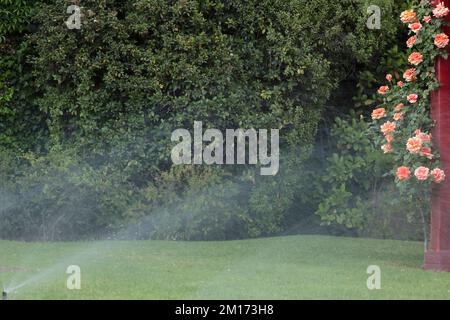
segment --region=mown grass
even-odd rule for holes
[[[0,267],[14,269],[9,272],[0,272],[0,284],[10,288],[27,280],[26,285],[10,293],[10,299],[450,299],[450,274],[422,270],[423,246],[418,242],[393,241],[317,236],[289,236],[276,238],[221,242],[118,241],[57,243],[31,243],[0,241]],[[65,269],[70,265],[80,265],[82,272],[82,290],[67,290]],[[369,265],[379,265],[382,271],[382,290],[368,290],[366,284],[368,276],[366,270]]]

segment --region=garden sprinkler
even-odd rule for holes
[[[3,290],[2,295],[2,300],[8,300],[8,294],[6,290]]]

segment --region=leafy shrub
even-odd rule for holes
[[[144,190],[140,199],[127,213],[127,219],[130,223],[131,227],[118,233],[118,237],[128,237],[181,240],[221,240],[236,239],[274,234],[282,232],[284,219],[287,211],[293,204],[295,188],[295,184],[300,182],[300,176],[291,169],[283,168],[276,178],[260,177],[254,169],[248,168],[243,174],[233,177],[222,168],[203,166],[176,166],[156,179],[154,183]]]
[[[0,0],[0,9],[2,14],[2,18],[0,22],[0,43],[5,42],[8,34],[23,31],[27,24],[32,12],[32,5],[29,1],[23,0]]]
[[[144,191],[141,201],[127,211],[127,216],[130,222],[130,226],[116,235],[120,237],[147,239],[196,240],[204,239],[217,240],[242,238],[249,235],[248,225],[250,218],[243,198],[240,192],[243,187],[239,183],[224,179],[221,170],[210,167],[188,166],[182,167],[180,166],[162,174],[155,182]]]
[[[45,239],[58,239],[91,237],[97,232],[151,238],[196,239],[226,239],[279,233],[286,227],[286,215],[296,207],[296,193],[304,180],[303,161],[308,158],[320,120],[331,93],[357,66],[371,64],[371,58],[385,47],[396,33],[393,0],[374,1],[383,9],[383,29],[366,32],[367,2],[315,0],[188,1],[142,0],[82,1],[82,29],[70,31],[63,22],[69,17],[64,11],[71,1],[55,0],[40,5],[33,15],[34,29],[25,38],[23,54],[16,60],[20,70],[12,98],[5,102],[4,129],[0,143],[20,157],[30,151],[35,154],[30,164],[17,171],[18,178],[8,184],[8,198],[19,200],[4,213],[2,236],[33,237]],[[178,127],[191,128],[194,120],[202,120],[206,128],[276,128],[281,130],[281,153],[284,157],[279,174],[273,178],[260,177],[249,167],[199,168],[173,168],[170,162],[170,132]],[[66,209],[69,218],[60,218]],[[73,221],[79,226],[68,230]]]
[[[320,182],[322,198],[317,211],[323,223],[327,225],[342,225],[347,228],[357,230],[360,235],[386,238],[421,239],[419,217],[414,204],[406,199],[402,199],[392,180],[385,173],[395,160],[391,157],[387,157],[378,150],[371,141],[368,133],[369,124],[362,119],[358,119],[353,115],[347,120],[337,118],[332,130],[332,134],[336,142],[337,151],[327,158],[326,170]]]
[[[15,177],[15,181],[7,183],[3,181],[0,191],[2,199],[0,210],[0,235],[7,238],[18,238],[28,240],[71,240],[80,238],[93,238],[113,232],[123,220],[122,215],[133,199],[133,195],[130,189],[126,189],[119,176],[109,170],[95,170],[72,154],[65,152],[55,152],[43,157],[28,154],[26,159],[29,164],[20,174]]]
[[[44,124],[42,120],[42,116],[28,104],[24,104],[20,106],[15,102],[24,97],[27,90],[24,85],[30,78],[26,65],[25,60],[28,44],[24,37],[28,27],[34,8],[40,1],[13,0],[0,0],[0,10],[2,18],[0,21],[0,119],[0,147],[12,150],[18,153],[31,148],[38,149],[40,145],[39,139]],[[34,97],[29,97],[23,101],[32,101]],[[35,88],[31,91],[35,92]]]

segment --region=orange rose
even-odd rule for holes
[[[416,74],[415,76],[416,68],[412,68],[407,70],[406,70],[403,75],[404,78],[407,82],[411,82],[417,79]]]
[[[425,134],[420,135],[419,137],[422,141],[423,143],[430,142],[431,140],[431,135]]]
[[[387,86],[382,86],[378,89],[378,93],[383,95],[387,93],[388,90],[389,92],[389,87]]]
[[[400,20],[404,23],[409,23],[415,21],[417,17],[416,13],[412,10],[405,10],[407,11],[403,11],[400,16]]]
[[[416,94],[411,94],[407,96],[407,100],[412,104],[416,103],[418,99],[418,95]]]
[[[395,113],[393,117],[393,118],[395,121],[399,121],[403,119],[403,114],[401,113]]]
[[[408,139],[406,146],[408,151],[413,154],[417,154],[417,153],[421,152],[423,143],[421,139],[417,137],[413,137],[413,138]]]
[[[431,148],[427,147],[425,147],[421,149],[421,155],[425,157],[426,157],[431,160],[433,157],[432,151]]]
[[[398,81],[397,84],[398,87],[402,88],[404,84],[402,81]]]
[[[416,42],[417,40],[417,36],[415,35],[411,37],[407,40],[407,42],[406,43],[408,48],[412,48]]]
[[[437,18],[441,18],[447,16],[449,12],[449,9],[446,7],[445,6],[443,2],[439,3],[433,11],[433,15]]]
[[[429,16],[425,16],[424,15],[423,20],[425,23],[428,23],[433,19]]]
[[[385,136],[391,133],[395,132],[396,126],[396,124],[397,123],[388,121],[381,126],[380,127],[381,131]]]
[[[411,174],[411,172],[409,168],[404,166],[398,168],[396,174],[399,180],[405,180],[409,178]]]
[[[382,118],[386,116],[386,110],[383,108],[380,108],[373,110],[372,115],[371,115],[373,120],[377,120]]]
[[[415,132],[415,136],[420,139],[423,143],[427,142],[431,142],[432,138],[431,134],[424,133],[419,129],[418,128]]]
[[[408,60],[411,64],[416,65],[420,64],[423,60],[423,55],[418,52],[414,52],[409,56]]]
[[[445,179],[446,178],[445,173],[444,171],[438,168],[435,169],[431,171],[431,175],[433,176],[434,182],[439,183],[443,182]]]
[[[395,106],[394,110],[395,112],[399,112],[404,108],[404,104],[403,103],[399,103],[399,104]]]
[[[449,37],[444,33],[440,33],[442,34],[438,34],[435,38],[434,43],[437,47],[441,48],[445,48],[449,43]]]
[[[422,24],[419,22],[415,22],[408,25],[410,26],[408,26],[411,30],[412,31],[417,34],[421,29],[422,28]]]
[[[416,168],[414,175],[415,173],[416,178],[421,181],[424,181],[428,179],[430,172],[429,168],[423,166]]]
[[[390,153],[393,151],[392,145],[390,143],[383,145],[381,148],[385,154]]]
[[[392,79],[392,75],[391,74],[387,74],[386,76],[386,80],[389,81],[393,80]]]
[[[391,135],[386,135],[386,137],[385,137],[387,142],[390,143],[392,143],[394,141],[394,137]]]

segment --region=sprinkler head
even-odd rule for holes
[[[2,300],[8,300],[8,295],[7,291],[3,290],[2,295]]]

